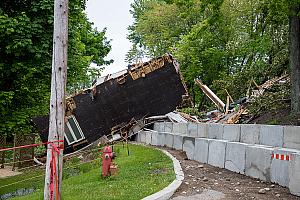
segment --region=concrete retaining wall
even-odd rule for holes
[[[171,122],[165,122],[164,127],[164,132],[167,132],[172,133],[173,131],[173,123]]]
[[[266,181],[271,181],[271,176],[270,172],[272,157],[273,152],[274,148],[261,145],[254,145],[252,146],[250,145],[246,147],[246,159],[245,170],[245,174],[251,177]]]
[[[277,183],[280,185],[288,187],[289,185],[289,165],[291,164],[292,160],[290,160],[290,158],[291,154],[299,152],[300,154],[300,151],[295,150],[293,149],[289,149],[281,148],[279,149],[275,149],[272,157],[271,170],[271,182]]]
[[[223,124],[209,124],[208,127],[208,138],[213,139],[223,139]]]
[[[152,131],[144,131],[145,137],[145,143],[148,144],[152,144]]]
[[[210,139],[202,138],[196,138],[195,140],[195,144],[194,159],[199,162],[206,163],[207,165],[208,161],[208,150]]]
[[[181,123],[163,122],[159,122],[154,124],[154,130],[158,132],[164,132],[173,133],[179,135],[186,135],[197,138],[206,138],[222,140],[227,140],[233,142],[239,142],[249,144],[256,144],[267,145],[277,147],[282,147],[296,149],[300,150],[300,126],[287,126],[261,125],[251,124],[229,125],[225,124],[203,123]]]
[[[188,123],[187,128],[187,135],[190,136],[194,137],[198,137],[198,125],[195,123]]]
[[[293,153],[295,154],[291,154],[291,162],[289,166],[289,188],[291,193],[295,195],[300,196],[300,153]]]
[[[285,126],[284,129],[284,136],[283,147],[289,148],[298,149],[300,150],[300,127],[298,126]]]
[[[203,123],[199,123],[197,129],[198,132],[197,137],[204,138],[208,138],[208,124]]]
[[[241,126],[239,125],[234,125],[236,124],[230,125],[226,124],[225,126],[224,124],[223,139],[226,140],[234,142],[239,142],[240,140],[241,130]]]
[[[283,186],[289,187],[292,194],[300,196],[300,127],[286,126],[260,125],[245,124],[241,125],[206,124],[202,123],[197,124],[191,123],[160,123],[153,126],[157,130],[164,130],[160,132],[140,132],[136,139],[141,142],[148,143],[151,137],[151,144],[156,145],[172,147],[178,150],[184,150],[189,158],[200,162],[205,163],[256,178],[261,180],[273,182]]]
[[[242,125],[241,128],[241,135],[240,142],[250,144],[259,144],[260,125],[252,125],[248,124],[250,125]]]
[[[235,142],[228,142],[226,148],[225,167],[226,169],[242,174],[246,173],[245,172],[246,154],[246,147],[249,145],[247,144]]]
[[[225,158],[226,149],[227,141],[221,140],[212,140],[209,142],[208,159],[208,164],[221,168],[224,168]]]
[[[283,126],[274,126],[268,125],[270,126],[262,125],[261,124],[260,139],[260,144],[264,145],[268,145],[278,147],[282,147],[283,145]]]
[[[177,150],[182,150],[183,146],[183,136],[179,135],[174,135],[173,148]]]
[[[164,144],[167,148],[168,147],[172,148],[173,147],[174,139],[174,134],[170,133],[165,133],[165,137]]]
[[[158,122],[154,123],[154,128],[153,129],[158,132],[164,132],[165,123],[163,122]]]
[[[184,137],[183,138],[183,151],[185,151],[188,158],[188,159],[193,160],[194,160],[194,155],[195,143],[195,139],[194,137],[190,137],[186,136]]]

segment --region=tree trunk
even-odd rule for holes
[[[291,109],[292,113],[299,113],[300,111],[300,18],[298,14],[300,10],[300,5],[296,4],[291,6],[290,25],[290,56],[291,80]]]

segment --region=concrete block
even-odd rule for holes
[[[141,144],[142,143],[146,143],[146,135],[145,131],[141,131],[140,133],[139,131],[140,139]]]
[[[245,163],[246,147],[248,144],[241,143],[237,142],[228,142],[226,148],[225,167],[227,169],[231,171],[243,174],[245,173]]]
[[[198,137],[203,138],[208,138],[208,124],[204,123],[199,123],[198,126],[197,130],[198,128]]]
[[[151,136],[152,134],[151,141],[151,145],[158,146],[159,142],[158,137],[158,132],[156,131],[152,131],[152,132]]]
[[[187,123],[174,123],[173,126],[173,130],[172,132],[176,134],[185,135],[187,134]]]
[[[246,148],[246,157],[245,174],[254,178],[258,178],[258,179],[266,181],[271,181],[270,174],[272,155],[274,148],[262,145],[248,145]]]
[[[224,168],[225,158],[226,149],[226,145],[227,141],[223,140],[211,140],[209,143],[208,163],[209,164],[220,168]]]
[[[274,152],[274,156],[272,157],[271,168],[271,182],[277,183],[282,186],[288,187],[289,185],[289,166],[290,160],[289,162],[292,153],[297,153],[297,150],[293,149],[282,148],[278,149],[275,149]],[[300,151],[298,151],[299,152],[300,154]]]
[[[223,139],[226,140],[233,142],[239,142],[240,140],[240,135],[241,129],[240,125],[234,124],[228,125],[230,124],[227,124],[225,125],[224,126]]]
[[[284,136],[283,147],[289,148],[298,149],[300,150],[300,126],[285,126],[284,129]]]
[[[183,146],[183,136],[174,134],[173,147],[174,149],[178,150],[182,150]]]
[[[157,131],[158,132],[164,132],[164,122],[156,122],[155,121],[153,130]]]
[[[187,135],[193,137],[197,137],[198,135],[198,127],[196,123],[188,123],[187,126]]]
[[[239,126],[241,126],[241,135],[240,142],[250,144],[259,144],[260,126],[261,125],[251,124],[244,124]]]
[[[165,144],[165,133],[163,132],[158,132],[157,135],[157,139],[158,141],[157,142],[158,146],[164,146]]]
[[[260,144],[265,145],[273,146],[278,147],[282,147],[283,145],[283,126],[273,125],[261,125],[260,136]]]
[[[188,158],[188,159],[193,160],[194,160],[194,155],[195,143],[195,139],[194,137],[184,136],[183,139],[183,151],[185,151]]]
[[[139,131],[136,135],[135,140],[136,142],[141,143],[141,136]]]
[[[291,154],[291,160],[289,168],[289,180],[290,178],[289,185],[289,189],[291,193],[295,195],[300,196],[300,154],[298,153],[293,153],[295,154]]]
[[[218,139],[222,140],[223,138],[223,124],[208,124],[208,138],[213,139]]]
[[[211,140],[212,139],[202,138],[197,138],[196,137],[195,142],[194,159],[199,162],[208,164],[208,157],[209,143]]]
[[[165,131],[165,146],[172,148],[173,148],[174,136],[174,134],[170,133],[166,133]]]
[[[171,122],[165,122],[164,131],[165,132],[172,133],[173,129],[173,123]]]
[[[147,144],[151,144],[152,142],[152,131],[145,131],[145,143]]]

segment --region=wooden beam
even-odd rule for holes
[[[68,34],[68,0],[54,0],[54,21],[53,44],[52,70],[51,89],[50,109],[49,126],[49,131],[48,142],[56,141],[60,140],[64,140],[65,111],[65,91],[66,85],[67,63],[67,56]],[[45,178],[44,199],[49,200],[51,199],[56,200],[60,199],[62,179],[63,159],[63,149],[59,147],[59,154],[55,151],[53,150],[52,145],[48,143],[47,148],[47,154],[46,171]],[[57,168],[55,178],[50,175],[53,171],[50,164],[55,159],[56,163],[53,167]],[[53,191],[51,191],[50,187],[53,183]],[[61,145],[58,143],[52,143],[56,146]],[[54,151],[54,159],[52,155],[53,151]]]
[[[223,110],[225,109],[224,106],[225,108],[225,103],[222,102],[211,90],[198,79],[195,79],[195,82],[201,89],[206,95],[219,109]]]

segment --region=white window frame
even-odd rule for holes
[[[72,116],[68,117],[66,124],[68,129],[69,129],[69,133],[70,131],[72,138],[73,136],[74,141],[70,143],[68,138],[66,134],[64,132],[64,136],[68,144],[69,145],[73,144],[82,140],[86,138],[85,137],[81,129],[79,124],[74,115],[70,115]],[[77,137],[76,139],[76,136],[69,122],[69,119],[72,118],[81,136],[82,137],[78,139]]]

